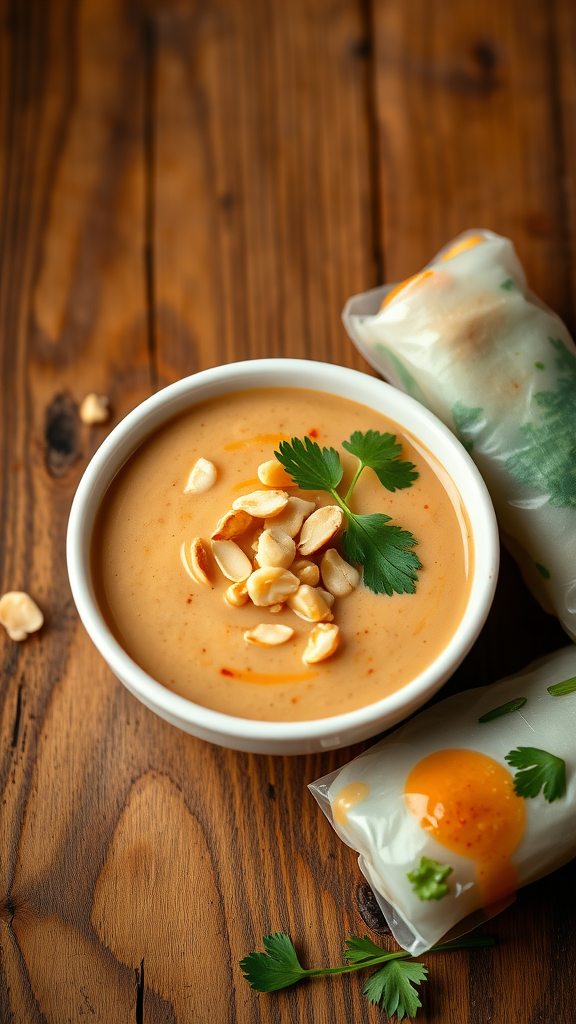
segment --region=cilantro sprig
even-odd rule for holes
[[[419,543],[412,533],[390,523],[392,517],[382,513],[360,514],[352,512],[349,503],[360,475],[365,468],[372,468],[383,486],[392,491],[409,487],[418,476],[413,463],[398,459],[402,449],[392,434],[370,430],[365,433],[354,432],[348,441],[343,441],[343,447],[360,461],[345,498],[341,497],[336,489],[342,481],[343,469],[338,452],[333,448],[322,448],[309,437],[281,442],[275,456],[298,487],[304,490],[322,490],[330,494],[346,515],[347,528],[343,536],[344,551],[349,561],[361,564],[364,570],[364,583],[376,594],[414,593],[418,570],[423,566],[412,549]]]
[[[345,965],[331,968],[305,969],[300,963],[290,937],[282,932],[263,937],[264,952],[252,952],[239,963],[245,978],[254,991],[270,993],[307,979],[334,974],[342,974],[377,967],[362,990],[370,1002],[379,1005],[390,1016],[396,1015],[399,1022],[405,1017],[414,1018],[421,1003],[416,987],[426,980],[428,969],[405,951],[389,952],[373,943],[368,937],[350,936],[346,941],[344,953]],[[493,937],[478,937],[434,945],[428,953],[494,945]]]
[[[407,874],[407,878],[411,882],[413,890],[421,900],[439,900],[448,894],[449,887],[445,880],[452,873],[453,869],[450,865],[444,865],[422,855],[419,866]]]
[[[566,792],[566,768],[565,761],[549,752],[538,748],[521,746],[505,755],[505,760],[513,767],[520,769],[514,776],[514,787],[517,795],[526,798],[534,798],[542,791],[544,798],[551,803],[563,797]]]

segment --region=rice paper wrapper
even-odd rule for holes
[[[484,229],[466,232],[439,252],[423,271],[400,286],[386,285],[350,299],[342,315],[347,330],[366,360],[396,386],[428,406],[457,435],[478,466],[489,488],[505,542],[519,563],[527,584],[545,609],[556,614],[571,637],[576,639],[576,348],[562,320],[527,289],[524,273],[511,241]]]
[[[493,916],[513,901],[513,893],[506,894],[495,904],[484,907],[474,859],[454,853],[425,830],[409,806],[404,791],[409,774],[422,759],[438,751],[464,750],[478,752],[494,760],[512,775],[517,769],[509,767],[504,755],[520,746],[536,747],[562,758],[566,764],[567,794],[551,804],[541,794],[524,800],[526,824],[520,841],[507,860],[511,860],[519,888],[562,866],[576,854],[576,692],[562,696],[550,696],[546,687],[576,676],[576,646],[570,646],[534,663],[521,672],[492,685],[459,693],[428,709],[339,770],[308,786],[341,839],[359,854],[359,867],[371,886],[398,943],[415,956],[421,954],[443,938],[455,938]],[[407,875],[419,867],[422,856],[453,869],[446,880],[449,891],[439,899],[421,899]],[[517,711],[481,724],[479,717],[517,697],[527,697],[527,703]],[[365,794],[342,815],[337,800],[348,786]],[[479,818],[479,830],[487,827],[489,812]],[[490,791],[486,789],[484,805],[490,807]]]

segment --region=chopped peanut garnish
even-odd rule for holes
[[[286,642],[294,635],[294,630],[290,627],[279,624],[269,624],[261,623],[253,629],[245,631],[243,635],[246,642],[256,644],[263,646],[277,646]]]
[[[287,604],[298,616],[308,621],[318,622],[327,619],[330,614],[330,608],[318,590],[307,585],[301,585],[298,590],[287,598]]]
[[[211,540],[229,540],[241,535],[246,531],[253,521],[252,516],[246,511],[240,509],[227,512],[219,521],[214,531],[211,536]]]
[[[259,567],[276,566],[283,568],[288,568],[294,560],[296,549],[295,541],[280,529],[272,526],[262,532],[259,538],[256,556]]]
[[[32,598],[25,592],[6,592],[0,599],[0,623],[6,630],[11,640],[20,641],[26,640],[29,634],[38,630],[42,627],[44,620],[43,613]]]
[[[291,571],[296,575],[302,584],[307,584],[314,587],[319,583],[320,577],[320,571],[318,566],[311,560],[301,558],[295,560],[290,567]]]
[[[192,540],[190,547],[190,566],[186,557],[186,547],[185,543],[182,544],[180,552],[182,564],[191,578],[204,585],[209,585],[211,570],[209,554],[205,543],[199,536]]]
[[[340,630],[336,624],[318,623],[311,631],[302,659],[305,664],[314,664],[324,660],[334,654],[338,647],[339,643]]]
[[[266,529],[273,525],[281,529],[291,537],[295,537],[301,529],[304,519],[314,511],[316,506],[314,502],[307,501],[296,496],[290,496],[284,509],[270,521],[266,519],[264,525]]]
[[[241,581],[233,584],[224,591],[224,599],[230,606],[238,608],[246,604],[249,600],[248,594],[245,581]]]
[[[89,393],[83,400],[79,408],[79,416],[82,422],[88,425],[99,424],[107,421],[110,415],[109,399],[105,396],[100,396],[95,393]]]
[[[289,570],[276,567],[264,567],[257,570],[248,578],[247,583],[248,594],[255,605],[260,606],[269,606],[284,602],[292,594],[299,588],[299,580]]]
[[[238,545],[232,540],[211,540],[212,553],[220,569],[227,579],[237,582],[241,582],[247,579],[252,571],[252,566],[250,561],[246,555]]]
[[[319,508],[311,514],[302,527],[298,548],[301,555],[307,556],[318,550],[332,538],[341,526],[343,518],[342,510],[337,505],[330,505]]]
[[[217,474],[216,468],[212,462],[203,458],[199,458],[192,468],[186,485],[184,489],[184,493],[203,493],[210,489],[216,482]]]
[[[280,463],[275,459],[262,463],[258,468],[257,473],[258,477],[263,484],[270,487],[279,488],[291,487],[295,486],[292,479]]]
[[[251,515],[257,518],[275,517],[285,508],[288,503],[289,497],[283,490],[269,490],[271,491],[258,490],[242,496],[236,499],[233,503],[233,509],[243,509]]]
[[[321,571],[323,584],[330,593],[337,597],[346,596],[356,588],[360,579],[360,574],[355,568],[343,559],[335,548],[331,548],[324,553],[321,562]]]

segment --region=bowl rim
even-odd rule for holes
[[[493,598],[498,574],[499,554],[498,530],[493,506],[483,478],[456,436],[432,413],[413,398],[376,377],[346,367],[304,359],[278,358],[248,360],[220,365],[185,377],[150,396],[124,417],[101,443],[85,470],[74,496],[69,518],[66,546],[67,563],[72,595],[81,620],[96,647],[116,676],[149,707],[159,707],[164,714],[213,734],[245,742],[319,740],[345,735],[394,718],[396,722],[431,697],[457,668],[474,643],[486,619]],[[448,644],[425,670],[399,689],[375,702],[338,715],[295,722],[265,721],[238,717],[207,708],[171,691],[141,668],[124,650],[108,628],[96,601],[90,573],[90,547],[95,517],[105,491],[126,460],[155,429],[189,407],[216,395],[262,387],[297,387],[342,396],[388,416],[419,441],[441,462],[458,492],[470,522],[474,556],[469,598],[462,619]],[[439,447],[450,456],[450,470],[435,449]],[[423,431],[406,426],[402,419],[415,420]],[[471,496],[466,501],[463,494],[463,483]],[[363,388],[364,399],[355,394]]]

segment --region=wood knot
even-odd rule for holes
[[[485,40],[479,40],[473,48],[472,54],[480,68],[485,73],[489,73],[493,71],[498,62],[498,56],[494,47],[491,43]]]
[[[352,42],[350,49],[353,57],[361,60],[370,58],[372,52],[371,41],[369,37],[360,37]]]
[[[359,913],[362,919],[369,929],[379,934],[391,934],[391,931],[377,902],[373,892],[369,885],[365,882],[360,882],[357,887],[356,894],[356,900]]]
[[[68,470],[81,456],[79,419],[76,405],[68,393],[61,393],[54,397],[46,412],[45,441],[45,458],[46,466],[50,475],[56,478],[64,476]]]

